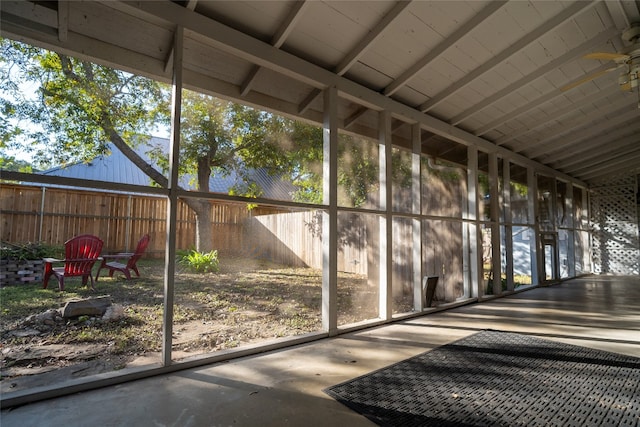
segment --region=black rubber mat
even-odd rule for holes
[[[511,333],[492,331],[483,331],[460,340],[368,374],[328,388],[325,392],[340,402],[382,426],[640,426],[640,358],[628,356]]]

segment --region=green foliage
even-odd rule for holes
[[[0,39],[1,58],[0,63],[3,78],[0,115],[8,124],[0,128],[0,138],[8,147],[20,143],[20,149],[31,151],[40,164],[47,165],[86,161],[106,152],[106,142],[112,141],[115,135],[133,145],[136,134],[148,134],[158,123],[168,123],[168,91],[159,82],[53,52],[5,39]],[[24,87],[29,87],[32,93],[24,94]]]
[[[178,263],[194,272],[201,273],[219,272],[219,263],[218,252],[216,249],[209,252],[201,252],[191,248],[191,250],[178,252]]]
[[[14,171],[30,173],[34,172],[32,165],[25,161],[17,159],[13,156],[3,155],[0,154],[0,169],[10,171]]]
[[[410,188],[412,183],[412,171],[411,152],[394,148],[392,152],[392,184],[401,188]]]
[[[159,170],[154,169],[126,146],[134,147],[141,135],[149,135],[159,125],[167,125],[169,121],[169,90],[165,85],[150,79],[6,39],[0,39],[3,93],[0,97],[0,116],[6,120],[0,120],[0,139],[4,143],[31,152],[41,165],[62,164],[89,160],[108,151],[108,142],[113,143],[159,185],[168,185],[162,173],[168,170],[167,150],[157,149],[149,153],[157,163]],[[234,194],[254,198],[262,192],[247,174],[251,169],[264,168],[273,176],[290,180],[299,190],[291,196],[298,202],[322,203],[323,143],[322,128],[188,90],[183,90],[179,172],[194,174],[194,183],[199,191],[209,191],[209,178],[214,171],[223,175],[235,174],[247,184],[234,187]],[[341,135],[340,159],[341,169],[340,184],[350,205],[361,206],[371,192],[377,189],[377,157],[368,152],[378,144],[364,144],[357,138]],[[36,93],[28,96],[22,93],[26,84]],[[206,220],[205,212],[198,212],[198,217]]]
[[[323,133],[322,128],[302,122],[279,118],[280,162],[281,171],[276,172],[290,177],[292,183],[297,189],[292,196],[292,200],[303,203],[321,204],[323,200]]]
[[[443,169],[432,168],[429,164],[430,159],[426,157],[422,157],[421,160],[423,166],[427,171],[427,179],[431,179],[432,176],[444,182],[459,182],[462,177],[459,171],[459,167],[453,165],[441,160],[433,160],[436,166],[444,166]]]
[[[377,190],[379,185],[378,180],[379,171],[378,160],[378,144],[369,141],[363,138],[358,138],[347,135],[341,134],[339,140],[338,157],[338,183],[341,191],[338,195],[340,205],[359,207],[365,204],[368,199],[369,195]]]
[[[29,242],[22,244],[4,244],[0,248],[0,259],[34,260],[38,260],[47,257],[53,257],[60,258],[64,257],[64,248],[61,246],[53,246],[42,243],[37,243]]]
[[[528,194],[528,187],[526,183],[519,183],[511,180],[510,184],[512,191],[514,191],[522,198],[526,198]]]
[[[247,197],[252,198],[257,198],[262,196],[263,192],[262,188],[256,183],[252,181],[237,183],[229,189],[229,195],[234,195]]]
[[[32,152],[38,167],[88,161],[109,151],[111,142],[149,177],[151,182],[163,187],[167,186],[168,157],[165,149],[158,148],[148,153],[158,166],[149,165],[134,149],[144,135],[150,135],[160,126],[168,126],[170,91],[166,85],[144,77],[6,39],[0,39],[0,139],[0,155],[3,147]],[[294,201],[312,203],[323,203],[323,131],[319,127],[184,89],[182,103],[179,173],[194,175],[193,183],[199,191],[208,192],[212,173],[237,176],[239,184],[230,189],[234,194],[245,197],[260,197],[264,192],[248,173],[253,169],[266,169],[269,174],[289,181],[299,189],[291,195]],[[378,143],[341,134],[339,138],[339,179],[341,205],[362,207],[379,186]],[[196,220],[203,230],[211,223],[210,206],[195,199],[186,199],[186,203],[196,214]],[[406,184],[410,169],[400,167],[393,181]],[[200,251],[206,254],[212,249],[210,239],[198,239]],[[28,86],[31,92],[27,95],[23,89]]]

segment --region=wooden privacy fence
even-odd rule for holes
[[[140,237],[147,233],[152,237],[147,252],[148,256],[162,257],[165,253],[167,201],[162,197],[156,197],[61,188],[30,186],[3,183],[0,187],[1,241],[12,243],[39,242],[54,245],[60,245],[73,236],[86,233],[98,236],[104,240],[103,252],[130,251],[134,249]],[[242,250],[243,226],[246,219],[263,211],[271,213],[275,210],[259,208],[249,211],[245,205],[212,202],[212,216],[214,223],[214,247],[222,252],[236,253]],[[185,203],[179,201],[176,229],[177,248],[182,249],[193,247],[195,240],[195,216]]]
[[[86,233],[98,236],[104,240],[103,252],[132,251],[141,236],[147,233],[152,237],[146,256],[163,257],[165,252],[167,203],[166,198],[73,189],[4,184],[0,187],[1,241],[12,243],[41,242],[59,246],[73,236]],[[291,266],[305,266],[321,269],[323,261],[322,222],[322,210],[297,211],[259,207],[248,210],[247,205],[212,201],[213,245],[220,253],[265,259]],[[422,250],[423,274],[440,276],[442,299],[453,300],[462,295],[462,227],[460,222],[428,220],[423,222]],[[379,216],[372,214],[354,214],[342,212],[338,219],[338,271],[365,275],[372,284],[379,281]],[[393,224],[393,274],[394,291],[410,291],[413,280],[413,221],[397,219]],[[195,216],[185,203],[179,201],[176,229],[177,248],[184,249],[194,246],[195,238]]]
[[[247,221],[247,230],[245,244],[247,253],[253,254],[259,258],[269,259],[280,263],[295,266],[308,266],[314,268],[323,269],[322,212],[318,210],[311,211],[293,212],[256,216]],[[357,215],[351,215],[340,222],[341,231],[338,232],[338,271],[367,275],[370,270],[368,258],[371,254],[372,230],[377,230],[367,219]]]
[[[248,220],[245,241],[248,251],[258,257],[289,265],[322,268],[322,211],[305,211],[256,216]],[[440,276],[437,294],[438,301],[454,301],[463,295],[463,229],[461,221],[423,220],[421,242],[422,274]],[[338,271],[366,275],[370,284],[377,284],[379,279],[379,240],[380,224],[378,215],[341,213],[338,220]],[[392,265],[393,293],[412,292],[414,267],[413,258],[413,220],[399,217],[393,220]]]
[[[1,241],[12,243],[39,242],[59,246],[73,236],[84,233],[99,236],[104,242],[103,252],[132,251],[141,236],[147,233],[152,237],[147,252],[149,256],[163,257],[165,251],[167,202],[164,197],[158,197],[63,188],[31,186],[15,184],[3,184],[0,188]],[[258,207],[249,211],[245,205],[212,201],[213,247],[222,253],[255,257],[294,266],[307,266],[322,269],[322,211],[292,211]],[[378,274],[368,267],[375,255],[370,244],[376,245],[378,228],[376,215],[362,216],[344,214],[340,220],[338,268],[342,271],[360,274]],[[193,246],[195,239],[195,216],[185,203],[179,202],[176,231],[177,248],[184,249]]]

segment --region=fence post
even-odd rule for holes
[[[132,212],[132,196],[128,195],[127,213],[127,217],[125,229],[125,245],[126,251],[129,251],[131,246],[131,226],[132,220],[131,216]]]
[[[38,241],[42,243],[42,232],[43,228],[44,212],[45,201],[46,187],[42,186],[41,189],[41,196],[40,217],[39,224]]]

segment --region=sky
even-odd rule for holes
[[[18,160],[24,161],[34,165],[35,160],[33,153],[24,148],[4,148],[3,151],[7,156],[11,156]],[[25,82],[19,85],[21,93],[29,100],[37,102],[39,85],[37,82]],[[38,130],[43,131],[42,127],[30,121],[24,120],[19,123],[25,130],[27,134]],[[169,138],[170,130],[167,126],[157,126],[152,133],[152,136],[163,138]],[[27,136],[21,136],[17,138],[18,144],[25,147],[33,144]],[[18,121],[15,117],[8,117],[7,120],[13,125],[18,124]],[[46,149],[45,145],[40,144],[36,146],[42,149]],[[4,98],[9,94],[3,93]],[[10,98],[12,101],[16,98]],[[52,164],[52,167],[57,166]]]
[[[26,81],[28,82],[23,82],[19,85],[20,91],[27,100],[36,101],[39,84],[35,82]],[[17,159],[33,163],[33,158],[32,154],[23,149],[12,149],[6,148],[2,150],[8,155],[14,157]],[[18,124],[28,130],[29,132],[38,130],[38,127],[33,123],[29,121],[23,121],[19,123],[15,117],[8,117],[7,120],[12,126],[18,125]],[[18,142],[23,145],[29,144],[28,138],[24,137],[18,137]],[[12,80],[17,80],[18,78],[15,68],[11,68],[10,73]],[[2,97],[11,101],[15,101],[14,97],[7,93],[2,93]]]

